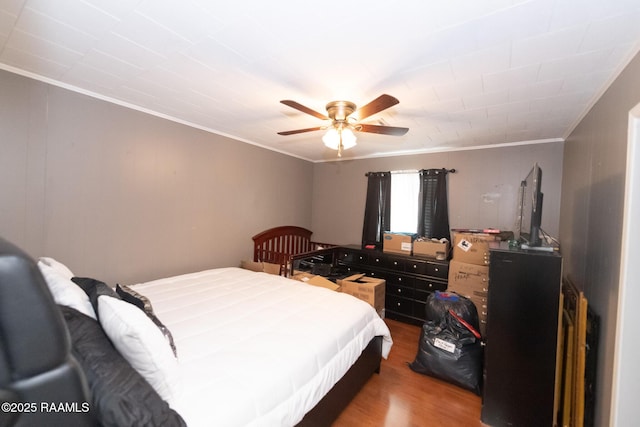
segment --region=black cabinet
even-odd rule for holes
[[[385,304],[385,317],[421,326],[424,321],[426,300],[430,293],[437,290],[443,291],[447,290],[448,270],[449,262],[432,259],[396,254],[391,254],[378,251],[364,250],[357,247],[346,246],[337,248],[336,262],[345,270],[354,273],[363,273],[369,276],[385,279],[386,283]]]
[[[490,258],[483,400],[481,417],[483,422],[490,426],[553,426],[555,421],[554,406],[555,385],[558,351],[558,327],[560,308],[562,258],[558,254],[530,251],[510,250],[506,249],[491,250]]]

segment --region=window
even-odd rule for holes
[[[391,188],[390,231],[397,232],[416,233],[418,229],[419,198],[420,186],[419,171],[398,171],[391,173]]]
[[[388,231],[412,233],[431,238],[450,238],[447,202],[447,173],[456,171],[443,169],[424,169],[420,171],[390,172],[367,172],[367,190],[362,238],[362,247],[382,249],[383,243],[383,234]]]

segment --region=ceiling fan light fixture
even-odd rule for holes
[[[347,128],[343,129],[338,129],[332,126],[325,134],[322,138],[324,145],[333,150],[348,149],[354,147],[357,139],[355,135],[351,130]],[[340,142],[342,138],[342,148]]]
[[[399,103],[395,97],[384,94],[357,110],[354,103],[347,101],[333,101],[326,104],[327,116],[292,100],[280,100],[281,103],[304,113],[329,122],[325,127],[315,127],[282,132],[277,133],[281,135],[291,135],[324,129],[328,129],[322,138],[324,145],[333,150],[337,150],[337,154],[340,158],[342,151],[351,148],[356,145],[356,137],[353,131],[373,133],[384,135],[403,136],[410,129],[406,128],[389,126],[383,123],[379,125],[360,123],[360,121],[376,114]]]

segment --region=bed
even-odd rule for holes
[[[254,242],[253,261],[280,265],[280,275],[288,276],[290,272],[291,260],[292,256],[331,247],[336,245],[311,241],[312,231],[301,227],[288,225],[271,228],[255,235],[252,238]]]
[[[380,358],[388,355],[392,342],[388,329],[371,306],[348,295],[312,286],[283,277],[233,267],[208,270],[127,286],[118,285],[117,292],[96,279],[74,277],[65,266],[50,258],[35,262],[13,245],[0,239],[0,386],[2,402],[13,402],[13,409],[26,409],[19,402],[37,404],[33,411],[0,415],[0,426],[44,424],[93,425],[104,416],[127,417],[116,425],[140,425],[142,417],[147,425],[329,425],[374,371],[380,370]],[[110,355],[97,358],[100,363],[123,359],[126,366],[117,366],[117,372],[95,367],[97,355],[109,350],[85,345],[88,353],[80,353],[78,319],[111,340]],[[142,341],[156,339],[149,348],[121,349],[120,336],[113,336],[112,310],[117,307],[120,334],[131,340],[131,330],[144,323],[136,338]],[[16,356],[33,358],[54,356],[26,373],[16,369]],[[69,411],[42,411],[41,402],[66,404]],[[136,404],[130,388],[143,387],[144,404]],[[111,389],[104,394],[104,386],[96,387],[96,376],[103,376]],[[132,383],[123,388],[113,379],[121,377]],[[73,290],[73,297],[67,292],[76,284],[87,298]],[[51,282],[52,270],[65,278]],[[115,401],[117,411],[104,409]],[[94,308],[97,319],[90,318],[89,308]],[[147,323],[134,316],[155,320]],[[101,391],[107,398],[96,397]],[[174,343],[177,359],[170,345]]]

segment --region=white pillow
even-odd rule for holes
[[[39,261],[48,266],[59,272],[62,276],[70,280],[74,275],[68,267],[62,263],[50,257],[39,257]]]
[[[174,403],[178,395],[179,387],[178,362],[160,330],[147,316],[144,312],[137,307],[125,301],[103,295],[98,297],[98,310],[99,320],[103,329],[116,348],[134,369],[140,373],[162,398],[170,404]]]
[[[68,278],[63,275],[56,269],[46,264],[41,259],[37,264],[43,276],[56,303],[60,305],[71,307],[88,316],[96,320],[96,315],[88,296],[83,290]]]

